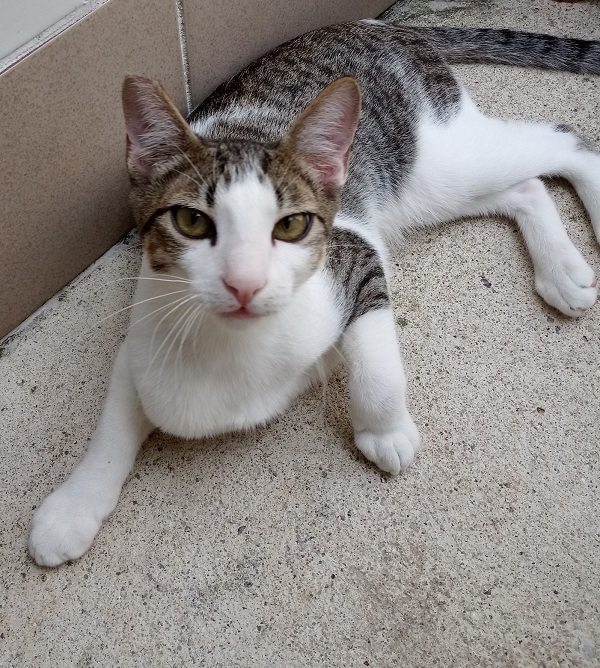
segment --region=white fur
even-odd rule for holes
[[[277,114],[277,110],[269,107],[233,106],[219,113],[199,119],[190,124],[191,129],[200,136],[207,135],[213,130],[215,126],[222,122],[235,122],[243,121],[250,119],[255,123],[257,118],[263,116],[265,120]]]
[[[39,565],[56,566],[65,561],[79,557],[89,548],[102,522],[115,507],[123,484],[132,467],[140,445],[153,428],[141,409],[139,399],[128,369],[127,344],[124,344],[116,359],[106,402],[96,430],[84,457],[74,471],[58,489],[46,498],[35,514],[30,537],[30,553]]]
[[[285,410],[292,400],[322,373],[333,346],[339,343],[348,367],[352,416],[358,448],[379,467],[394,474],[409,465],[420,447],[419,435],[406,406],[404,375],[391,310],[372,311],[358,318],[342,335],[340,310],[326,272],[306,273],[306,253],[301,244],[271,243],[271,231],[278,215],[273,188],[250,175],[227,190],[216,190],[218,244],[192,243],[173,279],[154,274],[145,260],[142,270],[141,279],[128,337],[118,356],[105,407],[85,457],[64,484],[44,501],[34,518],[29,550],[39,564],[55,565],[85,553],[104,518],[112,511],[137,450],[154,425],[184,437],[200,437],[261,424]],[[384,204],[372,201],[373,220],[357,222],[340,216],[337,223],[365,234],[382,253],[412,228],[464,216],[497,212],[515,217],[534,261],[536,289],[548,302],[568,315],[578,315],[595,302],[594,273],[568,238],[549,195],[537,177],[543,174],[561,174],[573,180],[600,238],[600,157],[581,149],[573,135],[557,132],[549,125],[500,121],[482,116],[465,94],[461,112],[445,127],[425,119],[419,131],[417,162],[408,183],[401,194]],[[232,321],[220,314],[236,307],[235,297],[225,288],[224,279],[262,286],[250,305],[258,320]]]
[[[356,444],[366,457],[382,469],[395,475],[411,464],[420,447],[419,432],[408,411],[405,398],[406,383],[401,358],[396,339],[393,314],[390,308],[368,312],[350,325],[344,335],[342,345],[348,368],[351,412],[355,433]]]
[[[542,175],[562,175],[572,180],[588,211],[597,236],[600,241],[600,155],[582,149],[580,142],[573,134],[558,132],[552,125],[500,120],[483,116],[464,92],[461,112],[447,125],[442,126],[426,120],[420,128],[416,163],[407,186],[398,199],[387,203],[381,212],[379,229],[388,244],[397,243],[409,229],[463,217],[496,213],[509,216],[517,221],[534,264],[536,289],[547,302],[567,315],[578,316],[595,303],[597,296],[593,270],[569,239],[553,202],[538,177]]]
[[[153,423],[171,433],[185,437],[200,437],[250,427],[267,421],[284,410],[297,395],[310,384],[315,364],[338,339],[340,331],[340,316],[335,304],[333,291],[318,273],[309,279],[296,291],[295,299],[277,313],[263,318],[257,323],[240,323],[236,326],[210,315],[205,316],[179,348],[179,342],[149,365],[149,359],[158,345],[158,336],[152,345],[153,332],[162,313],[148,318],[138,326],[132,327],[128,336],[130,367],[144,410]],[[141,294],[163,290],[165,285],[143,280],[144,289]],[[145,308],[135,308],[132,318],[144,317]],[[141,275],[152,273],[145,264]]]

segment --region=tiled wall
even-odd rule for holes
[[[161,80],[182,111],[186,111],[184,70],[175,0],[111,0],[0,75],[0,337],[11,330],[116,242],[131,225],[126,198],[128,186],[124,165],[124,128],[120,106],[120,85],[126,73],[136,73]],[[292,2],[281,0],[240,0],[233,2],[182,0],[193,103],[197,103],[219,83],[255,57],[284,40],[319,25],[378,14],[390,4],[390,0],[340,0]]]

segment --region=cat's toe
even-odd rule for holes
[[[558,265],[553,267],[549,270],[536,272],[536,290],[544,299],[548,303],[570,317],[577,317],[582,315],[595,304],[598,294],[597,280],[593,269],[580,256],[567,260],[561,259]]]
[[[395,476],[411,465],[420,447],[420,435],[411,419],[400,427],[393,430],[380,432],[368,431],[356,432],[356,445],[364,455],[381,469]]]
[[[29,542],[29,552],[36,563],[42,566],[57,566],[67,561],[78,558],[87,551],[99,529],[101,524],[89,510],[76,504],[68,495],[62,493],[60,489],[45,500],[34,516]]]

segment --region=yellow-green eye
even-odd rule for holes
[[[307,235],[311,227],[313,219],[312,214],[304,213],[289,215],[275,224],[273,231],[273,238],[281,241],[292,242],[299,241]]]
[[[172,211],[173,218],[176,228],[184,235],[195,239],[210,238],[216,238],[216,233],[215,225],[209,216],[200,211],[191,208],[183,207],[178,207]]]

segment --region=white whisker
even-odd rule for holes
[[[195,305],[195,310],[193,310],[188,318],[184,324],[180,343],[178,351],[176,358],[176,365],[178,364],[180,359],[183,360],[182,350],[183,352],[183,346],[198,315],[198,314],[203,308],[199,305]]]
[[[183,278],[179,276],[176,275],[166,274],[161,273],[160,276],[162,278],[146,277],[138,277],[139,279],[150,280],[160,280],[165,277],[167,278],[171,278],[189,282],[193,282],[189,279]]]
[[[164,320],[168,318],[174,311],[192,298],[192,296],[189,296],[178,299],[176,303],[171,305],[175,307],[171,309],[165,314],[164,314],[154,328],[149,348],[150,353],[153,350],[155,337],[160,327]]]
[[[125,311],[134,307],[152,300],[184,292],[187,292],[187,290],[178,290],[172,292],[159,295],[148,298],[139,302],[135,302],[114,312],[98,321],[93,327],[79,335],[77,339],[89,333],[98,326],[107,320]]]
[[[200,317],[196,325],[196,328],[194,334],[194,345],[193,343],[194,351],[194,359],[197,365],[198,361],[198,347],[199,331],[204,319],[205,310],[200,310]]]
[[[202,183],[195,182],[200,186],[200,187],[208,185],[206,181],[203,176],[202,176],[198,170],[197,166],[193,163],[189,157],[182,149],[178,147],[178,149],[181,153],[184,156],[198,176]]]
[[[177,320],[163,341],[157,352],[157,355],[163,346],[171,337],[174,332],[174,335],[165,355],[164,354],[158,375],[158,382],[161,382],[164,367],[175,344],[179,335],[183,328],[179,325],[185,320],[187,320],[188,314],[196,308],[196,304],[191,304]],[[149,365],[151,366],[153,362]]]
[[[120,278],[103,285],[108,285],[112,283],[123,281],[134,280],[147,280],[163,282],[177,282],[190,284],[193,282],[189,279],[177,278],[164,278],[146,277],[126,277]]]
[[[155,327],[151,340],[149,350],[152,351],[154,343],[155,336],[158,329],[164,320],[177,310],[183,306],[191,300],[195,298],[195,295],[190,295],[185,298],[164,315]],[[169,331],[161,343],[149,364],[146,371],[145,377],[152,367],[157,357],[173,331],[176,327],[179,321],[179,319],[175,325]]]
[[[162,306],[147,314],[135,322],[131,324],[129,328],[132,329],[146,319],[150,317],[163,310],[173,306],[179,302],[187,298],[185,296],[177,299],[167,304]]]
[[[189,179],[194,183],[200,188],[204,188],[204,184],[201,183],[194,178],[190,175],[186,173],[176,169],[174,169],[175,172]]]

